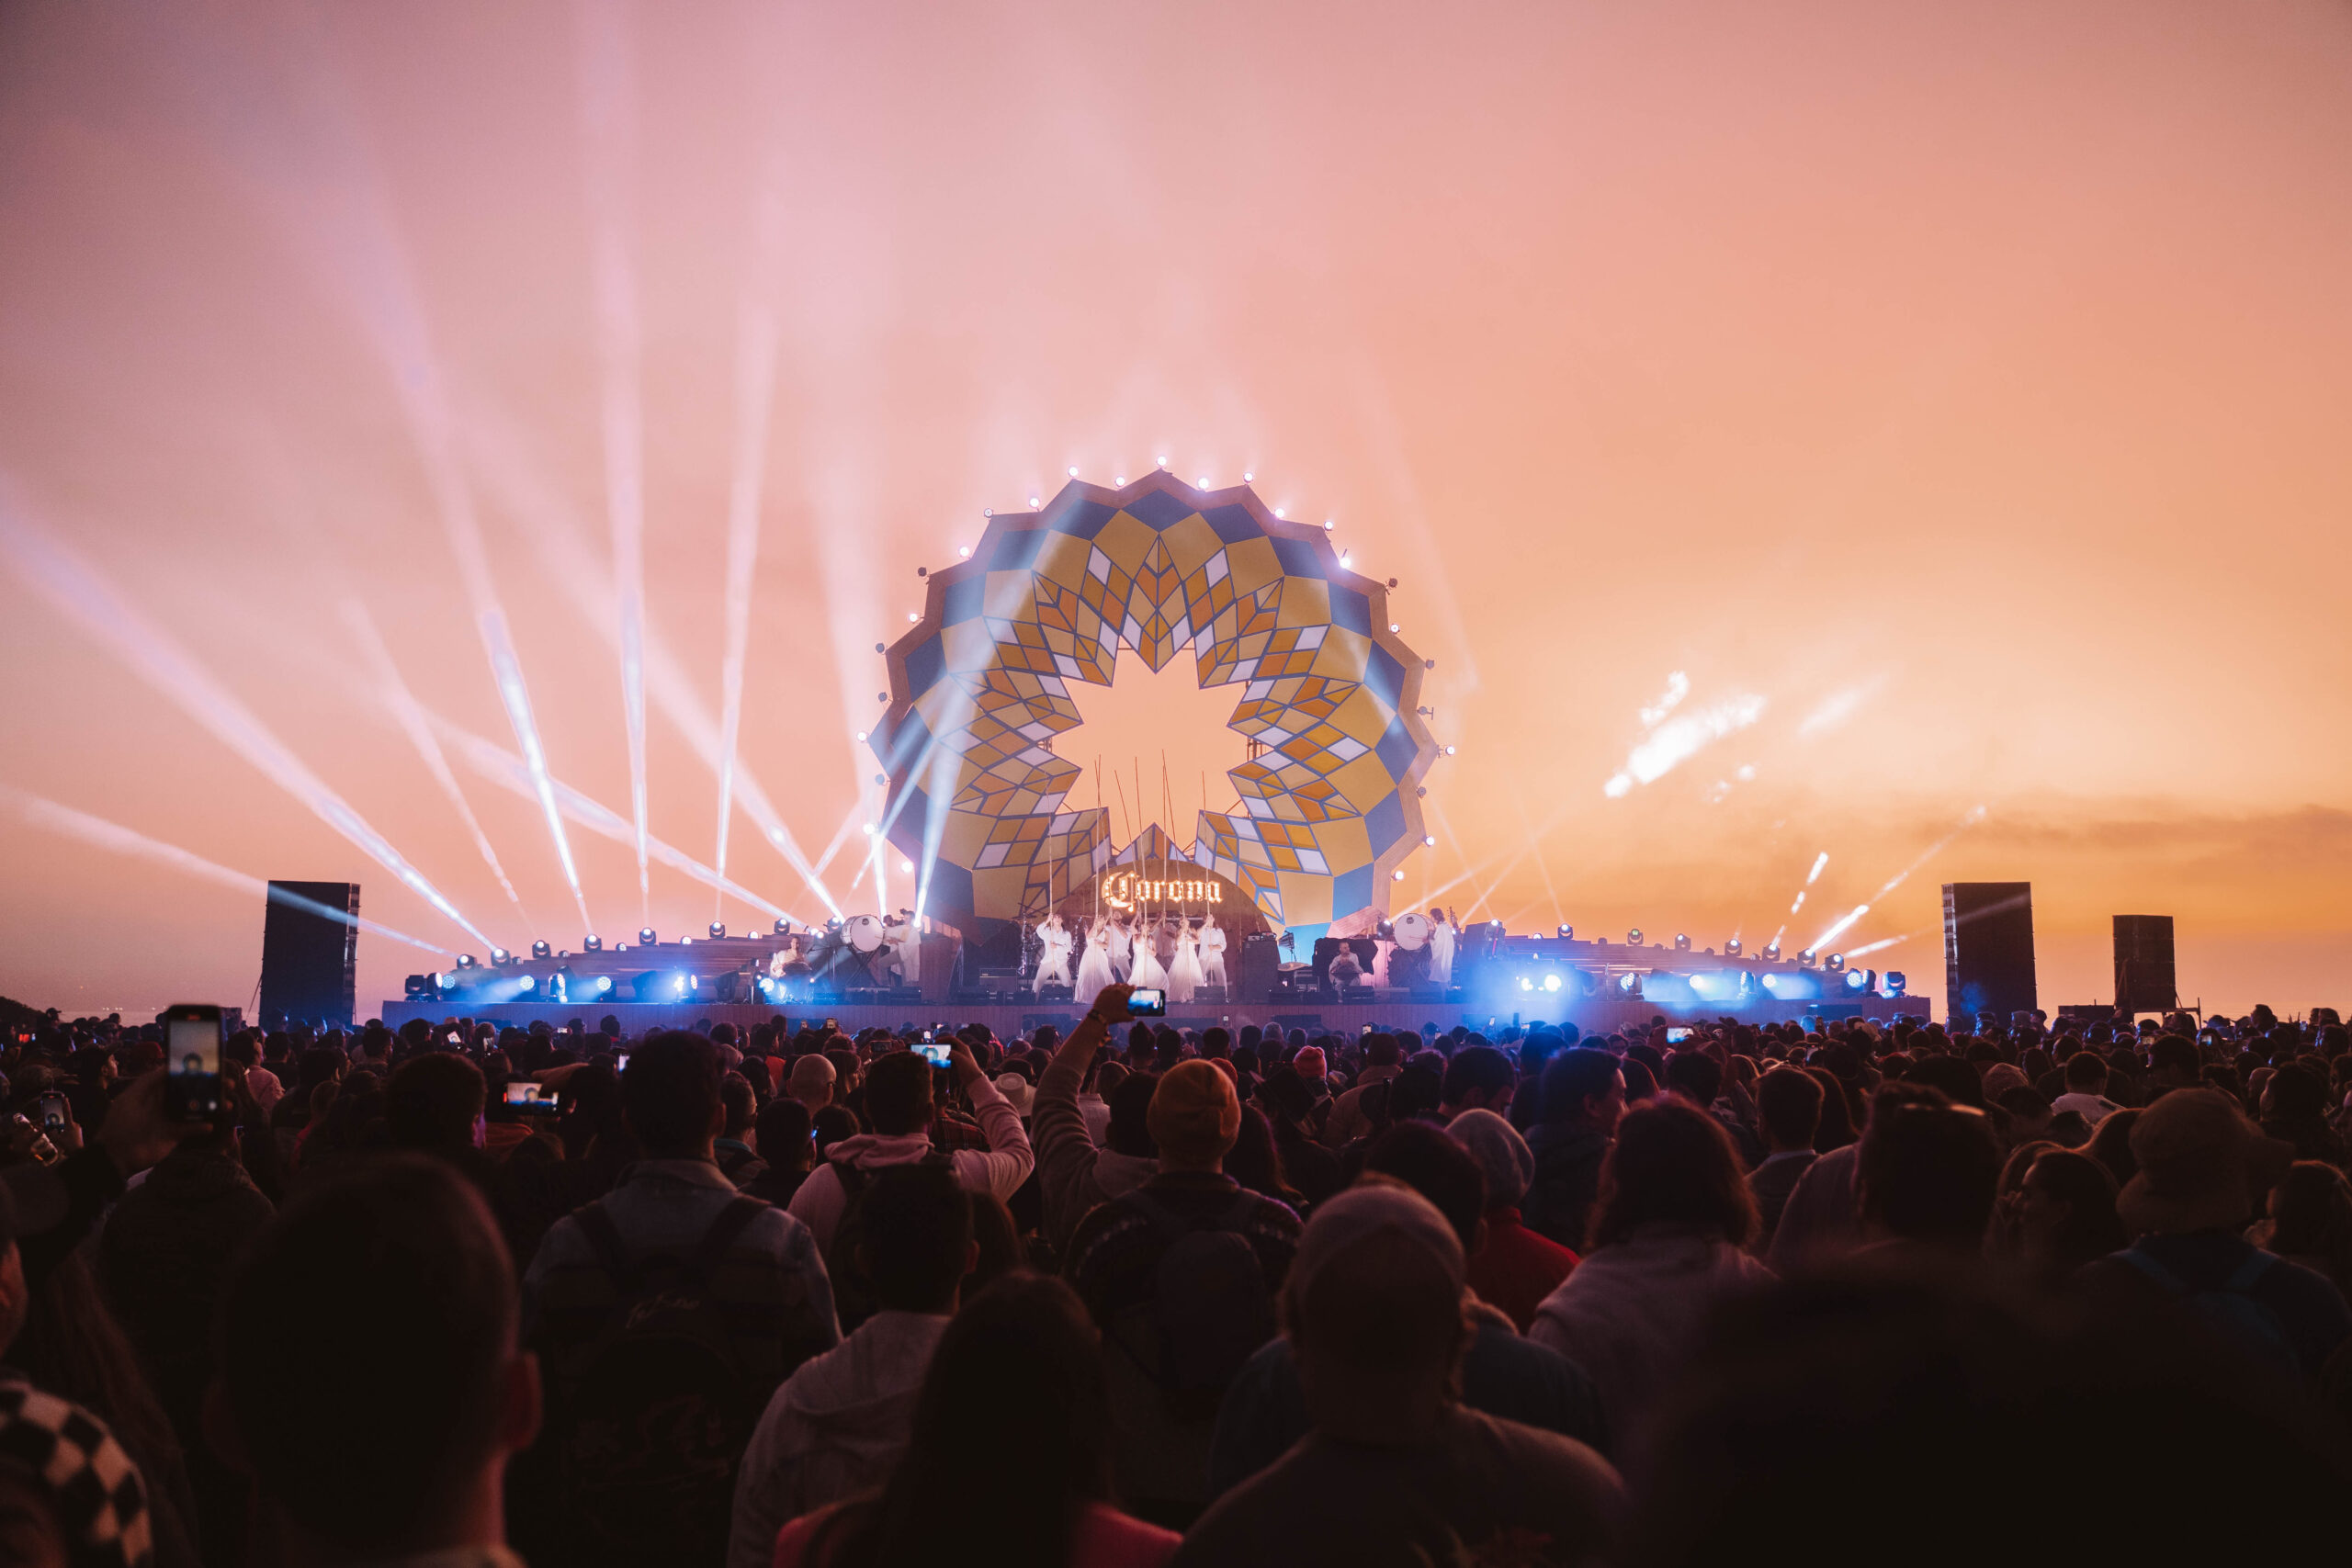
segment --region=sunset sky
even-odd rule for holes
[[[2109,916],[2175,914],[2183,998],[2214,1009],[2352,1007],[2352,669],[2342,629],[2352,507],[2352,7],[2309,3],[1518,5],[236,4],[18,0],[0,22],[0,994],[73,1011],[253,998],[262,901],[168,854],[254,876],[360,881],[368,918],[450,951],[485,945],[353,841],[369,834],[492,941],[578,947],[581,918],[492,664],[501,622],[552,778],[627,824],[634,814],[616,536],[642,523],[649,831],[695,863],[715,861],[730,520],[758,523],[736,796],[751,778],[808,860],[850,834],[824,877],[849,910],[876,762],[857,743],[929,568],[1060,483],[1173,468],[1325,519],[1434,669],[1430,832],[1397,892],[1527,929],[1808,942],[1861,902],[1873,907],[1838,940],[1940,995],[1939,882],[2031,880],[2044,1005],[2109,998]],[[1167,676],[1077,694],[1098,750],[1171,770],[1183,822],[1241,743]],[[642,923],[634,840],[565,825],[588,915],[609,940]],[[824,909],[753,815],[734,814],[728,876],[802,919]],[[657,863],[650,914],[663,933],[770,915]],[[374,932],[360,939],[363,1015],[431,956]],[[511,899],[414,739],[430,736],[515,894]]]

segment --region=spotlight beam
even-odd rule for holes
[[[620,660],[642,919],[650,919],[644,661],[645,620],[643,427],[641,399],[642,334],[631,242],[637,108],[628,19],[621,0],[581,0],[579,61],[583,164],[601,376],[606,498],[619,612]]]
[[[518,895],[452,772],[444,752],[414,695],[401,674],[392,656],[362,601],[347,597],[339,605],[344,619],[374,674],[379,695],[393,713],[424,763],[468,829],[481,856],[528,929],[530,921]]]
[[[490,740],[471,733],[438,715],[427,714],[436,731],[477,773],[511,792],[529,797],[537,787],[524,761]],[[798,917],[756,893],[730,880],[659,838],[648,838],[650,859],[773,916]],[[561,781],[553,781],[555,797],[567,818],[598,836],[625,844],[633,842],[634,829],[629,820]]]
[[[374,921],[271,886],[267,881],[210,861],[184,849],[152,838],[129,828],[0,784],[0,797],[30,825],[128,857],[145,860],[238,891],[259,894],[268,902],[280,903],[429,952],[445,954],[451,950]]]
[[[723,875],[726,870],[751,616],[752,592],[759,543],[762,497],[780,327],[769,284],[781,246],[782,213],[776,181],[763,181],[754,218],[753,262],[738,306],[736,378],[736,441],[729,492],[724,611],[725,640],[721,675],[720,755],[715,869]]]
[[[309,767],[170,635],[126,599],[88,561],[29,517],[5,476],[0,476],[0,546],[21,578],[56,610],[220,740],[302,802],[324,822],[390,871],[451,921],[486,945],[490,939],[385,838]]]
[[[568,502],[548,483],[525,453],[521,442],[494,408],[469,403],[466,426],[471,461],[499,505],[524,527],[545,570],[616,652],[620,647],[616,589],[601,573],[582,543],[583,532]],[[649,696],[715,775],[721,756],[719,728],[683,667],[649,624],[643,649]],[[835,916],[842,910],[821,879],[824,862],[813,866],[756,778],[739,758],[735,772],[734,796],[769,842]]]

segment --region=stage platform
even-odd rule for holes
[[[496,1004],[465,1015],[446,1001],[385,1001],[380,1013],[385,1023],[395,1028],[413,1018],[435,1023],[460,1015],[521,1027],[544,1020],[559,1028],[577,1018],[592,1030],[609,1014],[632,1036],[652,1028],[689,1028],[704,1021],[731,1023],[741,1032],[782,1016],[796,1030],[805,1021],[832,1017],[846,1033],[872,1027],[986,1024],[1001,1040],[1049,1023],[1066,1032],[1082,1018],[1084,1010],[1068,1002],[941,1003],[925,1001],[775,1007],[757,1004]],[[1674,1010],[1639,998],[1585,998],[1570,1004],[1566,1010],[1507,1012],[1467,1005],[1458,998],[1450,1002],[1408,1001],[1182,1004],[1170,1007],[1168,1023],[1192,1028],[1259,1026],[1350,1034],[1370,1028],[1390,1032],[1418,1032],[1424,1023],[1484,1032],[1515,1023],[1573,1021],[1587,1034],[1645,1027],[1656,1017],[1679,1018]],[[1859,1006],[1776,1003],[1740,1010],[1742,1021],[1761,1023],[1861,1014]],[[1700,1010],[1699,1017],[1723,1017],[1720,1010]],[[1903,1010],[1889,1002],[1883,1016]]]

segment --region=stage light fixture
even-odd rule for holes
[[[1741,955],[1744,951],[1740,938],[1735,937],[1726,942],[1724,948],[1725,956],[1736,957]]]
[[[1762,957],[1769,962],[1781,962],[1782,951],[1778,942],[1774,941],[1769,943],[1763,951]]]
[[[1078,467],[1071,466],[1067,468],[1067,473],[1069,477],[1074,479],[1078,477],[1079,473]]]
[[[649,947],[656,944],[656,934],[653,928],[648,927],[640,930],[638,933],[638,942],[640,947]]]
[[[1456,746],[1449,744],[1444,749],[1444,754],[1450,757],[1455,755],[1457,751]]]
[[[774,921],[773,933],[778,936],[784,936],[789,933],[791,923],[788,918],[779,917]]]
[[[1351,555],[1348,552],[1341,552],[1339,557],[1339,565],[1344,570],[1351,569]]]
[[[1041,505],[1040,498],[1034,496],[1029,499],[1029,503],[1033,509],[1036,508]]]
[[[1274,511],[1274,514],[1277,519],[1283,519],[1284,515],[1283,509],[1277,507]]]
[[[707,934],[712,939],[723,939],[727,934],[727,929],[724,923],[719,921],[712,921],[707,928]]]
[[[1621,993],[1626,996],[1637,998],[1643,995],[1643,984],[1641,976],[1636,974],[1629,973],[1618,977],[1617,987]]]
[[[1675,950],[1679,952],[1687,953],[1691,950],[1691,941],[1687,933],[1677,933],[1674,942]]]
[[[1557,993],[1562,987],[1562,976],[1555,971],[1544,977],[1543,988],[1548,993]]]
[[[599,976],[594,978],[594,992],[600,996],[609,993],[615,985],[611,976]]]
[[[1326,531],[1331,531],[1335,525],[1334,520],[1327,519],[1322,525]]]
[[[531,956],[536,959],[547,958],[552,953],[551,945],[544,940],[535,940],[531,947]]]
[[[876,832],[876,824],[870,822],[863,824],[863,831],[867,835],[871,836]]]
[[[1524,992],[1532,992],[1534,987],[1532,978],[1523,976],[1519,978],[1519,987]]]
[[[1870,977],[1868,972],[1861,970],[1855,970],[1845,973],[1844,983],[1849,992],[1860,993],[1868,991],[1870,987]]]
[[[1644,932],[1638,928],[1634,928],[1628,932],[1627,946],[1637,947],[1643,945],[1644,940]]]
[[[1842,953],[1833,953],[1825,959],[1825,965],[1830,972],[1839,972],[1845,968],[1845,958]]]
[[[972,548],[968,546],[960,546],[959,550],[960,558],[969,559],[972,554]]]
[[[914,863],[910,860],[902,859],[900,863],[900,870],[902,874],[912,874],[915,869]]]
[[[919,612],[909,612],[907,618],[910,624],[919,624],[921,617]]]
[[[529,992],[536,989],[537,982],[537,976],[526,973],[519,977],[517,984],[521,992]]]
[[[498,947],[493,947],[491,951],[491,962],[493,966],[502,966],[507,963],[511,956],[507,950]]]
[[[1888,971],[1883,977],[1885,994],[1892,998],[1901,997],[1905,994],[1907,984],[1907,977],[1905,972]]]
[[[1781,978],[1776,973],[1767,973],[1761,976],[1761,984],[1765,989],[1777,992]]]
[[[1800,951],[1797,961],[1801,966],[1810,968],[1816,964],[1817,955],[1815,950],[1808,948]]]
[[[1401,868],[1393,873],[1393,880],[1401,883],[1405,878],[1405,873]]]
[[[1572,927],[1566,923],[1556,925],[1555,935],[1558,939],[1566,940],[1572,936]]]
[[[603,944],[601,938],[594,934],[589,934],[583,938],[583,951],[587,953],[597,953],[602,951]]]
[[[854,733],[854,737],[855,740],[862,743],[867,740],[868,737],[868,732],[860,731]]]
[[[1245,483],[1254,482],[1254,471],[1245,470],[1244,479]]]
[[[1399,624],[1392,622],[1388,626],[1388,630],[1392,635],[1399,633],[1400,629]]]
[[[672,987],[673,995],[683,998],[688,992],[690,977],[683,976],[673,976]]]
[[[475,967],[479,962],[472,953],[460,953],[457,961],[457,968],[461,969],[469,969]]]
[[[1423,842],[1426,847],[1434,847],[1437,841],[1434,836],[1430,835],[1425,835]]]

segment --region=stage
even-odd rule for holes
[[[395,1028],[413,1018],[435,1023],[461,1015],[522,1028],[542,1020],[560,1029],[574,1019],[592,1030],[608,1014],[628,1033],[727,1022],[742,1033],[782,1016],[796,1030],[806,1021],[833,1018],[845,1033],[874,1027],[987,1025],[1001,1040],[1049,1024],[1067,1033],[1083,1016],[1083,1009],[1066,1002],[938,1003],[921,1001],[786,1007],[727,1003],[495,1004],[462,1013],[446,1002],[387,1000],[382,1006],[382,1021]],[[1647,1027],[1653,1018],[1722,1017],[1724,1010],[1701,1008],[1686,1013],[1640,998],[1579,998],[1565,1010],[1501,1011],[1467,1005],[1458,998],[1448,1003],[1400,1000],[1203,1004],[1171,1006],[1164,1021],[1178,1028],[1238,1030],[1246,1024],[1351,1035],[1363,1029],[1417,1032],[1427,1022],[1447,1032],[1459,1025],[1482,1032],[1519,1023],[1573,1021],[1587,1034]],[[1769,1003],[1739,1009],[1740,1021],[1759,1023],[1864,1015],[1854,1004]],[[1890,1018],[1903,1006],[1889,1000],[1876,1015]]]

